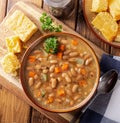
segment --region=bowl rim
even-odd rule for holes
[[[80,37],[74,34],[66,32],[52,32],[54,33],[50,33],[42,36],[36,40],[28,47],[23,55],[21,62],[20,73],[20,80],[22,87],[24,91],[27,96],[32,102],[33,103],[40,108],[41,108],[48,111],[53,112],[61,113],[68,112],[75,110],[79,108],[82,108],[92,97],[95,93],[97,89],[99,81],[100,73],[100,68],[99,64],[98,59],[95,52],[91,46],[84,40]],[[34,48],[35,47],[42,41],[47,38],[51,36],[62,36],[60,35],[65,35],[77,38],[84,43],[86,47],[88,47],[94,57],[97,67],[97,71],[98,73],[95,84],[94,85],[91,92],[89,94],[82,102],[70,108],[64,109],[52,109],[44,107],[40,104],[39,103],[38,101],[34,99],[29,92],[28,86],[27,88],[25,85],[25,77],[23,76],[25,76],[24,72],[25,74],[24,68],[25,70],[26,59]]]

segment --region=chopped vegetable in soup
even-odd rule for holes
[[[42,42],[32,51],[28,57],[28,59],[26,69],[26,79],[28,83],[31,92],[35,99],[39,101],[40,104],[44,107],[51,109],[66,109],[72,106],[74,106],[80,103],[81,102],[89,95],[93,88],[96,81],[97,75],[97,67],[96,62],[91,51],[86,47],[81,45],[83,44],[78,40],[71,37],[59,36],[57,37],[51,37]]]

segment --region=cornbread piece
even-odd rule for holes
[[[21,40],[21,41],[26,42],[37,30],[37,28],[35,24],[27,17],[26,17],[24,13],[18,10],[16,10],[6,21],[5,23],[6,27],[7,27],[11,30],[17,35],[18,35]]]
[[[2,60],[1,65],[2,63],[3,70],[7,73],[8,73],[12,74],[16,76],[17,74],[16,70],[19,68],[20,68],[20,63],[18,59],[17,60],[17,56],[12,53],[7,53],[9,54],[6,54]]]
[[[10,36],[12,37],[7,37],[6,39],[6,43],[8,51],[11,52],[16,53],[20,53],[21,51],[21,44],[20,40],[18,36]]]
[[[92,22],[92,23],[94,26],[96,28],[100,31],[107,40],[111,42],[112,40],[113,42],[113,40],[117,34],[118,28],[118,24],[117,23],[108,12],[101,12],[97,14],[97,15]]]
[[[91,11],[94,12],[99,12],[106,11],[108,8],[108,0],[92,0],[92,7]]]
[[[120,0],[109,0],[109,9],[110,13],[116,21],[120,20]]]

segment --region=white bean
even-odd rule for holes
[[[54,93],[50,93],[49,96],[49,97],[53,97],[54,95]]]
[[[93,59],[92,58],[88,58],[87,60],[86,58],[85,65],[89,65],[92,61]]]
[[[68,89],[67,88],[66,93],[71,96],[72,95],[72,91]]]
[[[35,89],[37,89],[41,86],[41,82],[39,82],[35,85]]]
[[[70,102],[71,107],[74,103],[73,99],[71,102],[70,100]]]
[[[71,78],[72,76],[71,71],[68,71],[68,74]]]
[[[75,84],[74,86],[73,84],[72,91],[74,94],[78,89],[79,85]]]
[[[77,59],[75,58],[71,58],[70,57],[69,62],[76,62]]]
[[[59,77],[57,79],[60,83],[62,79],[63,78]]]
[[[90,56],[91,55],[87,54],[84,56],[84,60],[88,59]]]
[[[53,72],[55,68],[55,65],[52,65],[49,69],[50,72]]]
[[[38,75],[36,74],[35,73],[34,79],[38,79]]]
[[[55,56],[54,55],[50,55],[49,58],[51,60],[55,59]]]
[[[83,76],[82,75],[78,75],[76,79],[77,81],[83,78]]]
[[[58,99],[55,99],[56,102],[61,103],[62,101],[63,100],[56,98]]]
[[[72,67],[71,69],[71,74],[74,76],[76,76],[76,72]]]
[[[67,60],[68,58],[68,56],[64,55],[63,58],[63,60]]]
[[[52,64],[56,64],[57,62],[57,60],[50,60],[51,65]]]
[[[67,73],[62,73],[62,77],[63,77],[67,76]]]
[[[51,81],[51,86],[52,88],[56,88],[57,84],[57,80],[54,78],[52,78]]]
[[[35,50],[34,53],[37,54],[41,53],[41,51],[39,50]]]
[[[65,51],[64,54],[67,55],[72,51],[68,49],[68,50]]]
[[[41,67],[41,65],[37,65],[36,64],[35,69],[39,70]]]
[[[61,43],[66,44],[68,43],[68,41],[64,39],[63,40],[62,38]]]
[[[69,53],[69,56],[72,57],[78,56],[78,52],[73,52]]]
[[[79,99],[80,97],[80,95],[76,95],[74,98],[75,101]]]
[[[44,69],[43,72],[43,73],[47,74],[45,73],[48,73],[48,69]]]
[[[51,79],[53,77],[55,77],[55,75],[56,74],[52,73],[50,75]]]
[[[28,81],[30,88],[33,84],[34,80],[31,76]]]
[[[68,83],[72,82],[72,81],[68,74],[66,73],[62,73],[62,78],[63,76]]]
[[[69,76],[65,76],[65,78],[68,83],[72,82],[71,78]]]

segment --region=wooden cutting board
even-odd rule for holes
[[[4,26],[4,23],[7,18],[16,10],[20,10],[24,12],[26,16],[27,16],[36,24],[39,29],[32,37],[30,40],[30,42],[32,42],[39,38],[41,36],[46,34],[41,30],[41,25],[39,19],[41,15],[44,11],[31,4],[26,3],[22,2],[19,2],[15,4],[3,21],[0,25],[0,58],[4,56],[7,51],[5,43],[5,37],[7,37],[13,35],[13,33],[8,29]],[[71,120],[74,114],[74,112],[72,113],[64,113],[60,114],[44,111],[46,110],[41,109],[33,104],[26,96],[23,90],[20,81],[19,83],[19,78],[15,78],[5,73],[4,72],[0,65],[0,84],[2,85],[15,94],[19,97],[24,100],[29,104],[42,113],[48,117],[52,120],[58,123],[58,122],[62,123],[60,122],[66,123],[66,122]],[[67,32],[69,32],[77,35],[82,39],[84,40],[91,45],[91,47],[95,50],[96,54],[100,60],[101,56],[104,52],[96,46],[87,40],[71,29],[58,20],[52,16],[50,15],[56,23],[61,24],[63,26],[63,30]]]

